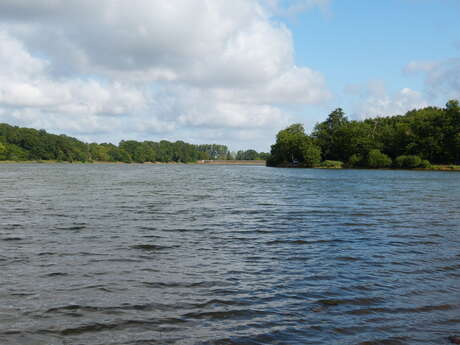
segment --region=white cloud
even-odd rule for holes
[[[310,9],[314,7],[318,7],[325,12],[327,12],[330,4],[330,0],[265,0],[265,4],[270,8],[272,12],[279,16],[288,17],[292,17],[298,14]]]
[[[115,116],[146,108],[147,102],[145,95],[137,89],[116,82],[104,83],[94,80],[86,80],[78,78],[61,80],[52,79],[47,72],[50,65],[48,61],[32,56],[21,42],[13,38],[5,32],[0,32],[0,108],[4,109],[1,116],[4,121],[11,120],[18,124],[44,128],[52,128],[66,130],[73,130],[77,132],[97,130],[105,127],[103,116]]]
[[[345,92],[358,98],[358,99],[353,108],[354,118],[363,119],[368,117],[402,115],[408,111],[413,109],[426,107],[428,104],[425,100],[420,92],[408,88],[404,88],[395,92],[388,92],[383,82],[379,81],[372,81],[365,85],[348,85]]]
[[[152,133],[186,130],[190,132],[202,128],[232,128],[242,131],[257,128],[278,128],[288,122],[289,115],[282,110],[284,105],[297,104],[318,104],[328,99],[330,95],[323,76],[308,67],[295,65],[292,38],[287,26],[273,20],[274,10],[300,11],[315,6],[327,6],[328,0],[317,0],[280,2],[265,0],[195,0],[154,1],[86,0],[2,0],[0,6],[0,109],[8,109],[0,114],[0,121],[12,120],[12,115],[20,125],[34,126],[38,122],[43,127],[76,135],[93,132],[128,132],[148,131]]]
[[[405,67],[405,71],[411,74],[420,74],[424,77],[425,91],[429,98],[436,101],[439,100],[443,103],[450,99],[460,99],[460,58],[451,58],[441,61],[412,61]]]
[[[404,67],[404,71],[406,74],[410,74],[420,72],[429,72],[433,70],[436,67],[437,63],[433,61],[411,61]]]

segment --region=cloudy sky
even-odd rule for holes
[[[179,0],[0,0],[0,122],[72,135],[86,141],[118,143],[121,139],[150,140],[182,140],[194,143],[222,143],[234,150],[246,148],[268,151],[277,131],[294,122],[304,123],[311,130],[316,122],[324,120],[333,109],[341,106],[350,118],[359,119],[371,116],[398,114],[427,104],[442,106],[448,99],[460,97],[460,1],[455,0]]]

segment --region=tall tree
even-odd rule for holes
[[[340,160],[340,143],[337,143],[337,132],[344,126],[348,124],[348,120],[345,114],[341,108],[338,108],[329,114],[327,119],[323,122],[316,125],[312,134],[312,136],[321,149],[322,151],[322,158],[325,160]]]
[[[276,143],[271,147],[271,155],[266,165],[275,166],[286,164],[298,164],[307,167],[311,167],[320,162],[320,157],[321,153],[320,149],[306,133],[302,124],[294,124],[278,132],[276,139]]]

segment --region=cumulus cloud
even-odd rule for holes
[[[272,10],[272,12],[279,16],[288,17],[292,17],[298,14],[310,9],[314,7],[318,7],[325,12],[327,12],[330,4],[330,0],[265,0],[265,4]]]
[[[399,115],[405,114],[407,111],[428,106],[428,104],[425,100],[420,92],[408,88],[404,88],[395,92],[389,92],[382,81],[372,81],[365,85],[348,85],[345,90],[346,93],[357,98],[359,100],[354,104],[353,109],[354,117],[361,119],[369,117]]]
[[[424,78],[425,90],[428,96],[432,99],[437,100],[441,98],[444,102],[451,98],[460,99],[460,58],[453,58],[440,61],[411,61],[405,68],[406,73],[411,74],[421,74]]]
[[[53,118],[61,117],[60,127],[67,130],[69,126],[63,126],[65,122],[73,122],[81,118],[83,127],[85,117],[106,116],[114,116],[128,113],[129,111],[142,109],[146,104],[146,97],[136,89],[121,84],[117,82],[105,83],[96,80],[76,78],[60,80],[52,79],[47,72],[50,67],[50,62],[31,55],[26,49],[24,44],[3,31],[0,36],[0,106],[9,110],[2,113],[11,114],[9,118],[13,118],[22,125],[33,125],[40,123],[46,126],[51,124]],[[77,129],[76,125],[70,128]]]
[[[14,117],[17,124],[33,126],[38,123],[53,130],[78,133],[148,130],[153,133],[199,128],[237,128],[241,130],[257,128],[274,128],[286,124],[290,114],[283,112],[283,106],[293,104],[319,104],[330,97],[324,78],[320,73],[309,68],[295,65],[291,33],[286,26],[273,20],[273,8],[282,8],[278,1],[237,0],[230,2],[223,0],[178,0],[166,2],[142,0],[128,2],[119,0],[36,0],[32,2],[24,0],[2,0],[0,6],[0,108],[10,110],[0,113],[0,120],[5,121]],[[329,1],[315,0],[294,2],[285,8],[305,9],[317,5],[324,6]]]

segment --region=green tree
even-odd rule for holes
[[[333,146],[330,151],[334,153],[331,156],[340,161],[348,161],[351,155],[356,154],[360,155],[364,157],[367,156],[368,152],[373,149],[379,149],[380,145],[379,144],[372,135],[372,126],[366,122],[354,121],[346,123],[334,132],[333,137]]]
[[[259,155],[256,150],[250,149],[245,151],[242,150],[238,151],[236,157],[237,160],[257,160],[259,159]]]
[[[303,162],[301,162],[303,167],[306,167],[311,168],[317,166],[321,161],[321,150],[318,146],[314,144],[312,140],[310,138],[304,142],[302,146]]]
[[[304,126],[300,124],[294,124],[278,132],[276,142],[271,148],[271,155],[267,162],[267,165],[272,166],[277,166],[285,164],[299,164],[300,166],[311,167],[319,163],[321,154],[320,148],[314,143],[312,138],[305,134]]]
[[[450,100],[446,105],[445,111],[447,119],[445,126],[445,140],[444,144],[446,151],[448,160],[460,164],[460,105],[458,100]]]
[[[419,156],[413,155],[404,155],[397,157],[395,160],[395,167],[399,168],[408,169],[412,169],[417,168],[422,166],[422,160]]]
[[[8,144],[7,149],[7,154],[6,158],[7,160],[18,161],[22,161],[30,159],[28,152],[22,148],[14,144]]]
[[[370,168],[387,168],[391,166],[392,162],[391,158],[377,150],[378,149],[374,149],[369,151],[367,158],[367,166]]]
[[[6,145],[4,145],[1,141],[0,143],[0,160],[5,160],[6,158],[7,150]]]
[[[312,134],[312,136],[315,140],[318,146],[321,148],[323,160],[341,160],[340,153],[338,152],[341,144],[336,142],[338,137],[339,137],[336,132],[349,122],[345,114],[341,108],[338,108],[329,114],[327,119],[323,122],[316,125]]]
[[[352,155],[351,155],[347,162],[346,166],[350,168],[354,168],[363,167],[364,165],[364,160],[361,154],[354,154]]]

